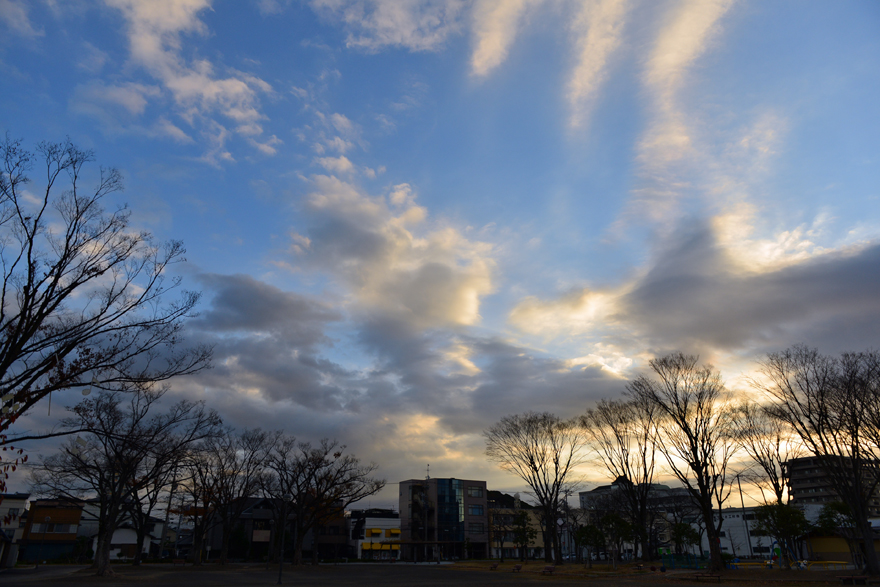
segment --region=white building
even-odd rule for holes
[[[400,537],[401,529],[399,513],[392,510],[374,508],[365,510],[353,510],[349,512],[350,544],[356,557],[363,559],[394,560],[400,560]]]
[[[25,493],[16,493],[12,494],[0,494],[0,568],[15,567],[18,557],[19,542],[24,532],[24,527],[22,515],[25,513],[30,495]]]

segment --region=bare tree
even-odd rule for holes
[[[727,481],[728,465],[737,447],[733,426],[733,412],[724,404],[726,392],[720,375],[709,366],[698,366],[698,357],[676,353],[650,361],[656,380],[642,375],[627,385],[628,394],[634,399],[651,403],[656,406],[659,416],[657,423],[662,439],[658,446],[674,476],[683,484],[700,510],[709,542],[712,569],[717,572],[723,568],[719,539],[723,520],[720,511],[730,492],[730,487]]]
[[[758,469],[754,474],[743,475],[760,489],[763,497],[767,491],[773,496],[775,503],[784,504],[791,499],[787,492],[790,480],[788,461],[804,455],[803,447],[790,426],[770,414],[766,407],[753,402],[745,401],[736,408],[735,428],[736,433],[742,447]]]
[[[183,243],[174,240],[159,246],[148,232],[132,230],[129,211],[123,206],[108,213],[102,205],[106,197],[122,189],[122,176],[116,169],[104,169],[92,174],[93,188],[85,188],[86,164],[94,160],[93,152],[81,150],[70,142],[39,144],[36,156],[8,137],[0,145],[0,405],[0,444],[21,440],[5,432],[23,414],[56,390],[75,388],[120,391],[138,390],[182,374],[192,373],[208,366],[212,349],[202,346],[187,348],[181,345],[181,329],[200,297],[199,292],[179,291],[180,280],[169,276],[169,268],[184,259]],[[38,189],[25,191],[29,174],[38,162],[42,175]]]
[[[617,489],[624,494],[627,507],[627,515],[632,526],[636,530],[642,558],[646,556],[646,549],[649,538],[649,497],[652,489],[657,453],[657,406],[641,397],[624,402],[603,400],[594,408],[588,410],[581,420],[590,445],[604,467],[616,482]]]
[[[543,519],[555,522],[563,489],[573,487],[575,470],[584,461],[583,448],[587,438],[582,428],[576,421],[563,421],[553,414],[528,412],[524,414],[507,416],[484,433],[487,445],[486,454],[502,468],[520,477],[529,487],[541,510]],[[545,560],[551,563],[551,550],[555,553],[557,562],[561,563],[561,554],[555,530],[544,528]]]
[[[779,353],[770,354],[760,365],[764,380],[754,382],[755,386],[765,392],[771,398],[770,413],[791,427],[809,451],[819,459],[821,466],[841,500],[850,508],[855,526],[862,539],[867,570],[872,575],[880,575],[880,563],[874,545],[873,531],[869,519],[869,504],[880,482],[880,457],[878,453],[880,393],[880,356],[877,352],[845,353],[838,358],[822,355],[817,350],[798,345]]]
[[[214,516],[214,522],[220,527],[222,536],[220,563],[226,565],[228,554],[230,537],[236,523],[248,504],[247,499],[255,495],[259,488],[259,482],[274,436],[259,429],[245,430],[238,435],[231,429],[226,429],[220,434],[206,440],[200,450],[194,452],[194,458],[202,460],[198,465],[200,482],[210,489],[203,500],[203,506],[212,511]]]
[[[220,419],[214,413],[205,410],[203,404],[181,401],[163,413],[150,415],[150,410],[162,395],[162,391],[128,394],[105,392],[92,399],[85,400],[72,409],[76,415],[63,421],[63,427],[88,431],[83,438],[66,440],[59,452],[42,460],[42,464],[32,473],[35,492],[79,498],[96,495],[99,499],[99,532],[94,567],[98,575],[112,574],[109,555],[112,536],[124,517],[126,503],[151,480],[163,476],[190,445],[213,433]],[[146,461],[151,463],[148,470],[143,466]],[[121,407],[124,398],[128,405]]]
[[[136,533],[136,546],[132,564],[137,567],[141,564],[143,548],[148,533],[152,525],[152,514],[159,502],[161,496],[173,481],[176,461],[180,458],[180,454],[164,450],[160,450],[146,456],[139,465],[135,477],[138,481],[137,487],[133,487],[124,506],[125,511]],[[168,529],[163,526],[163,544]]]
[[[379,492],[385,485],[386,481],[372,476],[378,467],[372,463],[364,465],[353,455],[344,455],[346,447],[335,440],[323,439],[316,445],[306,442],[297,442],[294,437],[282,436],[275,441],[267,459],[266,465],[271,474],[266,479],[264,490],[277,503],[284,503],[285,508],[290,497],[290,512],[294,517],[294,564],[301,564],[304,539],[308,530],[315,530],[351,504]],[[314,563],[317,563],[317,553],[313,552]]]

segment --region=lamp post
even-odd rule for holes
[[[46,534],[48,531],[48,526],[51,520],[51,516],[46,516],[44,520],[44,525],[42,535],[42,537],[38,551],[38,555],[35,566],[36,570],[39,566],[40,559],[42,555],[42,549],[46,538]]]
[[[279,559],[279,567],[277,584],[281,586],[282,580],[281,582],[282,577],[284,552],[284,544],[286,520],[287,516],[287,504],[292,499],[292,495],[288,494],[284,494],[283,497],[282,512],[281,523],[279,526],[281,537]]]

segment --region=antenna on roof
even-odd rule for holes
[[[430,479],[430,466],[428,463],[426,473],[426,480],[429,479]]]

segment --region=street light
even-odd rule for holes
[[[284,547],[285,529],[287,514],[287,503],[292,499],[292,495],[288,494],[284,494],[283,497],[282,512],[281,523],[279,529],[281,536],[279,563],[279,568],[277,584],[281,585],[282,572],[283,568]]]

